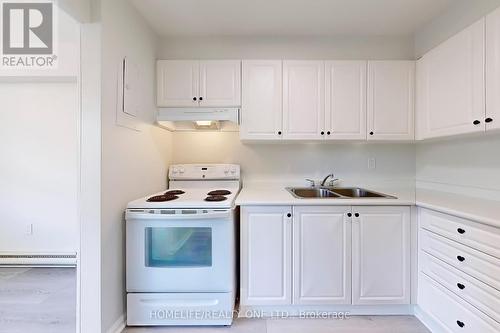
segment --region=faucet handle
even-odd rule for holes
[[[311,179],[304,179],[309,182],[311,187],[315,187],[316,185],[316,181]]]
[[[341,180],[338,178],[334,178],[336,179],[332,179],[328,182],[328,186],[330,187],[333,187],[335,182]]]

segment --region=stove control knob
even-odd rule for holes
[[[184,174],[185,171],[184,168],[182,168],[178,171],[182,174]]]
[[[172,173],[173,174],[177,174],[178,173],[178,169],[177,168],[173,168]]]
[[[236,174],[236,169],[234,168],[232,169],[231,170],[231,174],[234,175]]]
[[[229,173],[229,169],[225,169],[224,172],[225,175],[228,175]]]

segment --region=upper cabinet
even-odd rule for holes
[[[366,87],[367,65],[367,61],[325,61],[325,118],[324,129],[326,133],[326,139],[361,140],[366,139],[367,114],[366,107]]]
[[[237,60],[210,60],[206,61],[186,60],[160,60],[157,64],[157,105],[160,107],[224,107],[239,106],[241,103],[241,61]]]
[[[199,90],[199,62],[186,60],[162,60],[157,62],[157,105],[163,107],[193,107],[198,106]]]
[[[324,61],[283,61],[283,127],[284,131],[283,135],[285,139],[299,139],[303,140],[316,139],[321,139],[325,134],[323,129],[324,121]]]
[[[500,129],[500,8],[486,16],[486,108],[485,125],[487,130],[496,129]]]
[[[367,94],[368,124],[368,140],[414,140],[414,103],[415,61],[368,61],[368,90]]]
[[[417,93],[418,139],[437,137],[485,131],[484,121],[485,115],[484,57],[485,39],[484,33],[485,25],[484,19],[477,22],[446,41],[423,56],[417,63],[418,81]]]
[[[242,63],[242,104],[240,134],[240,139],[257,140],[276,140],[282,137],[282,60],[244,60]]]

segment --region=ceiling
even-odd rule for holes
[[[372,36],[376,35],[391,36],[405,36],[413,34],[420,27],[447,8],[455,0],[130,0],[146,19],[159,35],[168,36],[337,36]]]

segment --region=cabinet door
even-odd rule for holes
[[[283,107],[284,131],[283,135],[285,139],[320,139],[324,137],[321,132],[325,133],[324,126],[324,61],[283,61]]]
[[[414,140],[414,117],[415,61],[368,61],[368,91],[367,95],[368,111],[368,140]]]
[[[351,210],[350,206],[300,206],[294,208],[293,247],[294,251],[293,256],[294,277],[293,281],[294,289],[294,304],[351,304],[351,220],[348,216]]]
[[[245,60],[242,64],[242,103],[240,133],[240,139],[257,140],[281,139],[282,129],[282,60]]]
[[[232,107],[241,105],[241,61],[237,60],[209,60],[200,62],[200,106],[211,107]]]
[[[157,62],[157,105],[160,107],[197,107],[199,92],[198,88],[199,84],[199,65],[198,61],[182,60],[161,60]]]
[[[325,106],[325,121],[326,139],[362,140],[366,139],[366,73],[367,61],[327,61],[325,64],[325,86],[326,90],[325,95],[326,99]]]
[[[382,206],[377,207],[369,206],[356,206],[351,209],[354,215],[352,226],[352,244],[353,304],[410,304],[410,207]]]
[[[500,8],[486,16],[486,118],[486,130],[500,129]]]
[[[268,305],[291,304],[291,241],[292,229],[291,206],[276,206],[256,207],[242,207],[241,214],[241,301],[241,305]]]
[[[485,106],[484,69],[484,20],[481,20],[446,41],[423,56],[418,62],[418,107],[417,114],[419,119],[418,134],[419,139],[445,136],[484,131]]]

